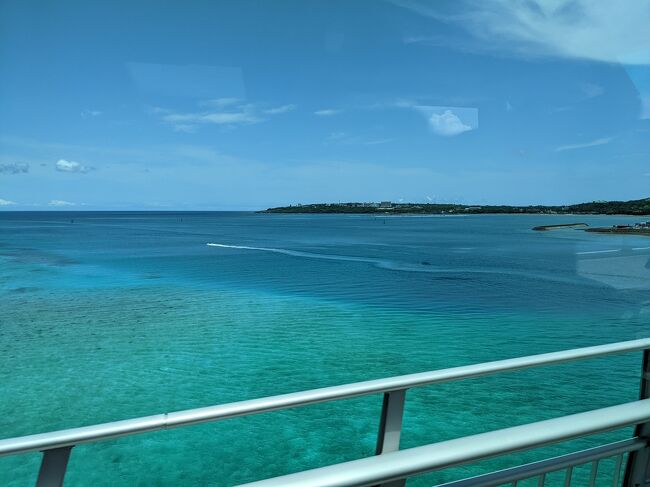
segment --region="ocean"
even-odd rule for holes
[[[639,218],[619,216],[501,215],[434,216],[290,215],[225,212],[188,213],[112,212],[1,212],[0,217],[0,438],[10,437],[377,378],[650,336],[650,237],[594,234],[572,229],[534,232],[532,226],[578,222],[599,226],[635,222]],[[376,395],[74,447],[65,486],[226,486],[373,455],[382,398]],[[413,389],[407,392],[402,449],[633,400],[638,396],[641,354],[634,353]],[[628,429],[414,478],[408,486],[430,485],[630,436]],[[39,468],[40,453],[0,458],[0,486],[32,486]],[[600,463],[602,486],[611,478],[613,460]],[[589,466],[576,470],[574,486],[589,475]],[[550,474],[545,485],[562,485],[564,475]]]

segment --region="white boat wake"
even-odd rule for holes
[[[371,264],[378,268],[394,271],[405,272],[412,272],[436,274],[492,274],[509,275],[546,280],[548,281],[574,283],[575,279],[559,277],[553,274],[520,272],[513,270],[497,270],[470,268],[445,268],[432,265],[428,262],[416,263],[410,263],[393,261],[368,257],[361,257],[314,253],[277,248],[272,248],[214,243],[207,243],[206,246],[221,248],[268,252],[297,257],[336,261],[357,262]]]

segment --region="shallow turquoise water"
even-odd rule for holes
[[[539,233],[529,230],[534,225],[579,221],[602,226],[636,219],[627,217],[514,216],[406,217],[262,215],[240,213],[149,214],[145,213],[0,213],[0,438],[361,380],[634,338],[650,335],[650,238],[590,234],[574,230]],[[74,449],[65,485],[230,485],[370,455],[374,450],[381,396],[362,398],[81,446]],[[632,354],[411,390],[408,394],[402,447],[407,447],[618,403],[636,398],[640,356]],[[629,430],[412,479],[408,486],[426,485],[520,462],[629,435]],[[28,486],[38,472],[39,454],[0,458],[0,485]]]

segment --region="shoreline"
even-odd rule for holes
[[[650,229],[643,229],[625,228],[623,229],[607,227],[596,227],[594,228],[590,228],[584,229],[585,232],[594,233],[624,235],[631,235],[650,236]]]
[[[388,216],[479,216],[483,215],[494,216],[500,215],[515,216],[528,216],[532,215],[539,216],[555,217],[560,216],[597,216],[620,217],[650,217],[650,213],[582,213],[578,212],[564,213],[512,212],[437,212],[382,212],[378,211],[374,212],[331,211],[326,212],[314,211],[279,211],[259,210],[252,213],[271,215],[275,214],[282,215],[347,215],[364,216],[362,215],[387,217]]]
[[[620,216],[625,215],[641,217],[650,215],[650,198],[625,201],[596,201],[566,205],[553,205],[533,204],[523,205],[493,204],[479,205],[451,203],[423,203],[403,202],[395,203],[390,201],[372,202],[350,202],[301,204],[268,208],[257,213],[266,214],[359,214],[382,215],[450,215],[498,214],[573,215],[601,215]]]

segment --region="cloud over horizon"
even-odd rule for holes
[[[65,160],[66,159],[59,159],[55,164],[56,171],[70,173],[86,173],[93,169],[92,167],[84,166],[78,162]]]
[[[0,164],[0,174],[9,174],[11,175],[29,173],[29,164],[25,163],[8,163],[6,164]]]
[[[76,203],[70,202],[63,200],[50,200],[50,201],[47,206],[56,207],[65,207],[76,206]]]

